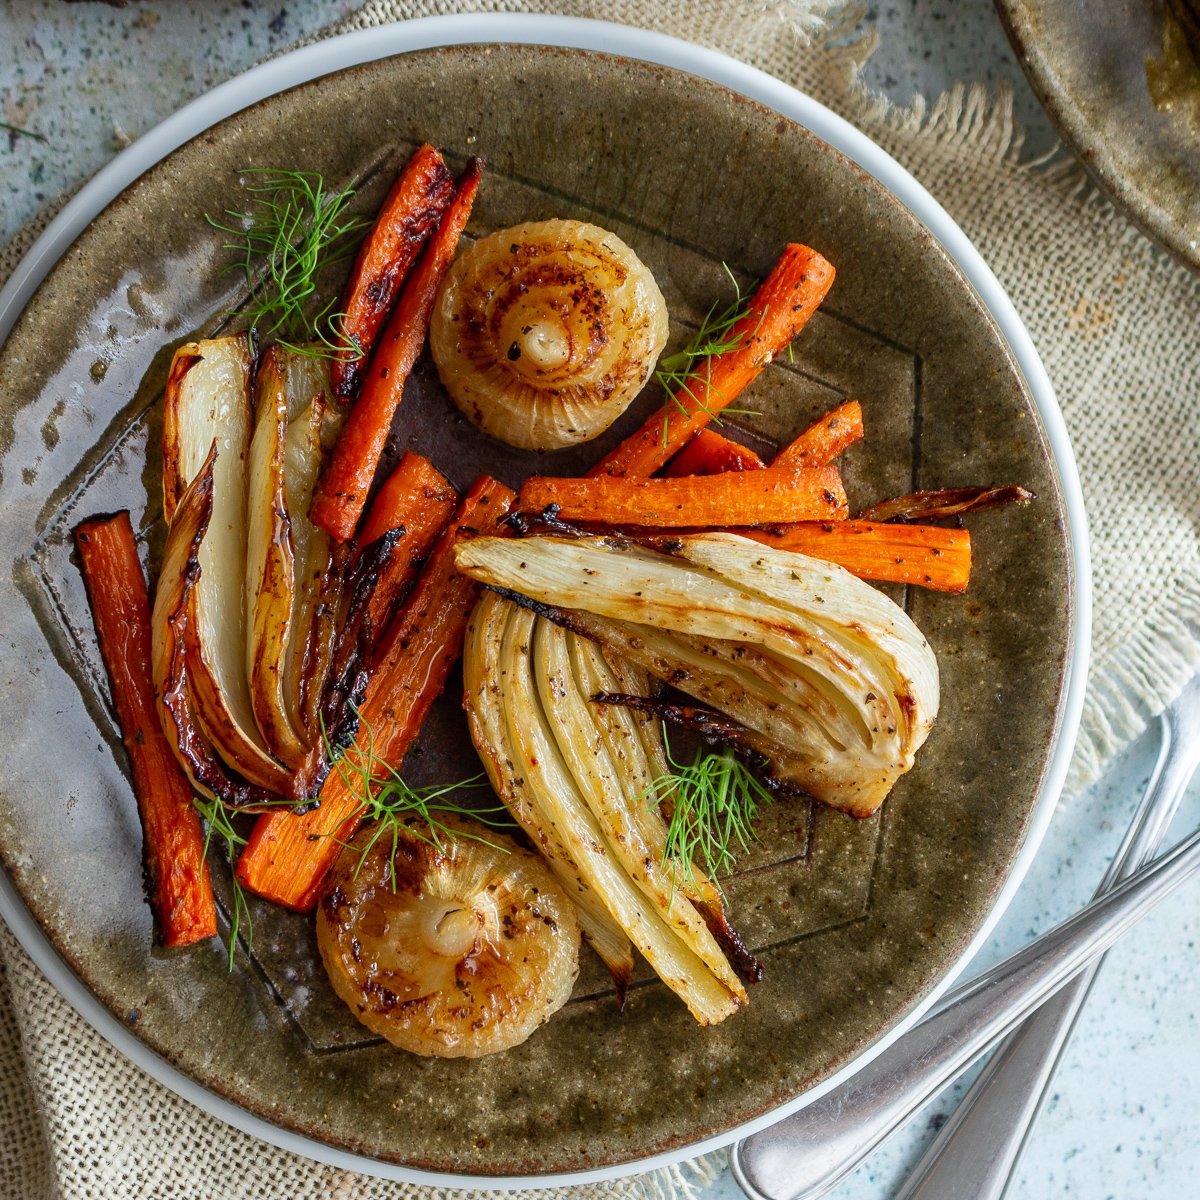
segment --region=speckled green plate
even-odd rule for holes
[[[616,27],[550,18],[424,21],[314,47],[229,84],[143,146],[137,181],[100,177],[115,199],[95,215],[22,309],[0,358],[0,521],[6,710],[0,849],[11,884],[0,896],[4,914],[59,988],[130,1056],[200,1105],[283,1146],[396,1178],[592,1178],[678,1157],[770,1121],[878,1050],[945,985],[1014,889],[1049,817],[1077,725],[1087,625],[1083,525],[1070,449],[1037,356],[993,277],[942,211],[896,164],[826,110],[765,76],[695,47]],[[973,519],[976,567],[967,597],[895,592],[936,647],[944,679],[940,725],[877,819],[859,822],[800,803],[777,804],[729,890],[734,920],[767,966],[747,1011],[711,1030],[697,1028],[680,1002],[643,970],[621,1015],[604,974],[589,955],[571,1003],[521,1048],[483,1062],[416,1060],[373,1040],[336,1001],[321,972],[308,919],[256,906],[253,943],[229,975],[219,943],[171,954],[151,949],[136,812],[69,540],[71,526],[93,512],[130,507],[152,567],[159,539],[158,400],[165,365],[181,340],[219,329],[239,294],[206,214],[237,204],[239,170],[252,165],[311,169],[358,185],[365,210],[377,203],[396,164],[422,139],[445,147],[453,163],[480,152],[490,164],[469,233],[554,214],[591,219],[620,233],[656,272],[680,337],[723,288],[723,261],[745,280],[765,273],[787,239],[816,245],[839,269],[834,291],[786,360],[754,385],[751,437],[774,443],[843,397],[863,400],[869,435],[843,463],[852,503],[932,485],[1020,482],[1039,493],[1037,505]],[[515,484],[528,469],[578,470],[638,416],[587,452],[532,459],[485,440],[451,411],[427,362],[419,365],[392,442],[425,450],[462,486],[484,468]],[[475,770],[453,687],[405,767],[418,780],[458,778]],[[71,210],[0,298],[0,318],[11,317],[81,216]],[[453,45],[379,58],[393,50],[504,38],[560,46]],[[674,62],[690,73],[595,50]],[[232,115],[157,161],[165,151],[232,111]]]
[[[1179,24],[1170,20],[1164,0],[995,0],[996,7],[1028,80],[1062,136],[1103,190],[1145,234],[1194,270],[1200,270],[1200,77],[1200,69],[1186,61]],[[1168,104],[1155,104],[1148,81],[1148,71],[1162,70],[1162,63],[1171,61]]]

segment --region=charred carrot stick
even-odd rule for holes
[[[834,267],[816,251],[799,244],[789,244],[781,258],[752,298],[746,316],[729,330],[736,347],[710,359],[677,390],[666,411],[653,414],[640,428],[591,469],[589,475],[650,476],[660,469],[687,441],[732,402],[749,383],[796,337],[828,292],[835,275]]]
[[[311,520],[337,540],[347,541],[355,531],[408,376],[425,342],[437,289],[451,261],[474,202],[482,170],[482,159],[472,159],[444,216],[404,286],[363,381],[362,393],[351,411],[316,490],[310,510]]]
[[[922,525],[897,525],[857,520],[840,521],[799,523],[773,529],[735,530],[764,544],[837,563],[859,577],[874,581],[913,584],[942,592],[960,593],[967,588],[971,567],[971,547],[969,531]]]
[[[86,520],[73,531],[100,647],[110,681],[113,702],[130,764],[143,832],[150,898],[158,939],[163,946],[185,946],[216,934],[215,905],[205,857],[205,837],[194,805],[192,788],[171,750],[157,717],[151,674],[151,615],[146,586],[128,511]]]
[[[363,520],[358,539],[363,547],[396,527],[404,527],[411,535],[431,527],[439,532],[449,520],[460,499],[452,484],[427,458],[409,451],[405,453],[392,473],[380,488]]]
[[[462,650],[466,624],[480,585],[456,572],[453,559],[454,541],[464,529],[498,533],[497,519],[504,514],[514,496],[509,489],[485,476],[470,489],[451,525],[443,532],[414,590],[384,638],[379,661],[360,707],[361,727],[355,746],[365,755],[370,737],[373,754],[398,770]],[[303,912],[313,907],[319,885],[346,841],[358,827],[363,801],[334,765],[322,789],[319,807],[302,816],[273,812],[259,818],[237,865],[237,876],[245,887],[275,902]]]
[[[770,466],[793,468],[826,466],[864,435],[861,405],[856,401],[849,401],[828,412],[810,425],[772,459]],[[667,477],[720,473],[724,471],[758,469],[765,465],[759,456],[749,449],[708,429],[702,429],[680,452],[662,473]]]
[[[331,365],[331,381],[334,394],[345,399],[353,396],[378,333],[394,301],[399,288],[427,238],[442,217],[454,193],[453,179],[439,152],[428,144],[421,146],[403,168],[384,201],[375,222],[360,249],[342,299],[343,318],[340,329],[344,347]]]
[[[563,478],[531,477],[523,486],[516,504],[520,512],[541,513],[549,508],[559,520],[662,527],[743,525],[844,518],[848,512],[845,492],[835,467],[798,470],[774,469],[666,479],[620,478]]]
[[[772,467],[815,467],[828,465],[846,449],[863,437],[864,433],[861,405],[856,401],[848,401],[827,413],[809,426],[775,456],[771,463]]]
[[[459,497],[453,486],[429,460],[412,452],[407,452],[380,489],[363,519],[358,540],[364,548],[389,533],[397,536],[390,550],[386,566],[375,583],[367,606],[366,629],[373,632],[385,629],[395,608],[412,582],[422,563],[453,516]]]
[[[675,478],[692,475],[712,475],[732,471],[756,470],[765,467],[762,459],[751,449],[724,437],[709,429],[702,429],[684,447],[668,465],[663,472],[664,477]]]
[[[425,458],[408,451],[376,496],[364,517],[358,546],[342,545],[339,549],[353,556],[345,576],[345,589],[335,623],[337,628],[323,696],[327,701],[337,697],[336,709],[322,713],[326,731],[340,727],[337,715],[346,699],[361,690],[356,681],[372,669],[379,652],[379,641],[409,590],[423,562],[455,512],[459,496],[447,479]],[[325,763],[325,746],[319,743],[310,750],[305,767],[309,775]]]
[[[961,593],[967,589],[971,568],[971,547],[969,531],[932,526],[888,524],[856,520],[806,522],[771,528],[729,530],[775,548],[789,550],[839,564],[861,579],[918,585],[938,592]]]

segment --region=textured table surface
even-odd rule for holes
[[[0,15],[0,120],[46,140],[0,130],[0,241],[12,235],[48,201],[85,180],[127,143],[192,98],[259,59],[353,10],[353,0],[304,0],[135,3],[121,9],[51,0],[2,0]],[[1200,1093],[1200,971],[1196,966],[1200,910],[1196,886],[1162,905],[1113,955],[1086,1010],[1020,1169],[1012,1195],[1140,1198],[1200,1196]],[[886,0],[872,9],[882,33],[880,49],[867,68],[867,80],[901,104],[918,91],[930,96],[956,80],[1006,82],[1014,91],[1016,116],[1028,132],[1027,149],[1036,153],[1054,145],[1053,134],[1015,62],[990,4],[983,0]],[[1026,883],[977,962],[986,967],[1086,901],[1118,842],[1153,763],[1158,737],[1151,732],[1130,749],[1103,784],[1062,803]],[[928,1109],[833,1194],[847,1200],[890,1196],[961,1092],[956,1088]],[[1174,834],[1200,823],[1200,788],[1192,787]],[[732,1200],[741,1194],[728,1175],[702,1191],[702,1200]]]

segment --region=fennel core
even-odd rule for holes
[[[705,399],[710,386],[712,360],[738,350],[758,332],[766,313],[764,309],[753,329],[736,332],[735,327],[751,315],[750,298],[745,295],[728,265],[721,263],[733,286],[735,299],[718,311],[717,302],[713,302],[697,330],[682,349],[659,360],[653,376],[665,393],[663,420],[663,446],[668,444],[670,414],[673,408],[688,416],[693,411],[680,396],[681,392],[718,426],[722,423],[721,416],[711,410]],[[758,416],[758,412],[748,409],[724,408],[724,415]],[[692,386],[701,372],[705,375],[703,396],[697,395]]]
[[[671,807],[662,865],[675,865],[685,886],[692,884],[696,865],[700,865],[718,890],[722,890],[718,877],[730,875],[738,854],[749,850],[758,839],[752,825],[762,806],[774,802],[770,792],[732,749],[698,751],[690,763],[677,761],[672,752],[663,726],[663,741],[669,771],[653,780],[644,793],[648,802],[657,805],[665,803]]]
[[[249,167],[245,173],[257,181],[244,184],[249,200],[248,211],[225,210],[226,223],[206,215],[209,225],[233,238],[223,248],[237,252],[245,280],[250,297],[244,313],[256,335],[275,338],[285,348],[313,357],[334,357],[344,352],[350,343],[343,335],[344,314],[332,311],[337,299],[330,300],[312,316],[311,307],[320,274],[355,251],[352,236],[371,223],[365,218],[346,212],[355,192],[349,185],[337,191],[327,190],[322,174]]]

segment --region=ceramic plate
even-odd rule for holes
[[[1098,0],[1084,5],[1071,0],[996,0],[996,5],[1018,57],[1038,97],[1070,147],[1108,195],[1150,237],[1193,269],[1200,269],[1200,70],[1191,59],[1179,25],[1162,0]],[[1149,81],[1157,74],[1164,79],[1168,101],[1155,104]]]
[[[764,76],[683,43],[589,22],[479,18],[416,23],[312,48],[225,86],[121,165],[84,197],[95,215],[25,305],[0,356],[0,521],[6,720],[0,822],[7,916],[53,979],[103,1032],[172,1087],[235,1123],[305,1153],[399,1178],[586,1178],[620,1173],[732,1139],[811,1096],[885,1044],[943,988],[1011,895],[1048,819],[1077,725],[1087,624],[1086,565],[1077,483],[1058,412],[1032,347],[986,267],[937,206],[890,159],[819,106]],[[316,958],[310,920],[260,905],[231,975],[217,942],[177,954],[151,950],[136,812],[70,542],[71,526],[91,513],[130,507],[152,570],[159,547],[159,390],[174,347],[223,327],[240,294],[206,214],[239,205],[238,175],[251,165],[302,168],[355,184],[364,211],[378,203],[396,166],[424,139],[444,147],[455,167],[476,152],[490,162],[469,234],[550,215],[588,218],[618,232],[654,270],[681,337],[726,286],[724,264],[745,281],[764,275],[788,239],[811,243],[837,265],[836,287],[795,348],[756,383],[746,437],[773,445],[843,398],[863,400],[869,433],[843,463],[851,504],[927,486],[1018,481],[1039,493],[1037,505],[973,519],[977,565],[967,597],[896,592],[939,653],[944,695],[938,728],[877,819],[858,821],[799,802],[775,805],[728,891],[734,920],[767,967],[746,1011],[708,1031],[697,1028],[679,1000],[642,970],[623,1014],[590,952],[571,1003],[521,1048],[481,1062],[416,1060],[375,1041],[334,998]],[[419,364],[391,440],[430,453],[461,487],[482,469],[516,484],[528,470],[576,471],[661,399],[650,395],[603,444],[537,461],[484,439],[450,410],[428,361]],[[476,771],[453,684],[405,768],[419,782]],[[69,210],[0,299],[13,307],[82,218]]]

